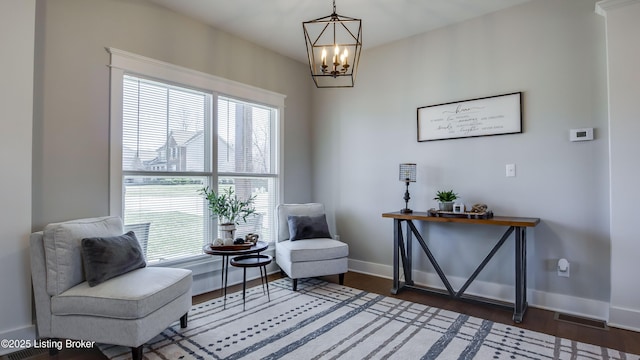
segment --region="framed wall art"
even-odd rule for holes
[[[522,133],[521,92],[494,96],[427,106],[417,108],[417,138],[418,142],[459,138]]]

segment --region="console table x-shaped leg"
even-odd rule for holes
[[[392,293],[397,294],[402,288],[410,288],[449,296],[456,299],[472,302],[489,304],[508,309],[513,309],[513,320],[519,324],[523,319],[527,306],[526,289],[526,226],[535,226],[540,219],[526,219],[534,221],[524,226],[519,223],[508,225],[507,230],[458,291],[454,290],[439,264],[411,219],[405,219],[392,216],[385,217],[394,217],[394,253],[393,264],[394,268]],[[473,298],[464,296],[466,290],[509,237],[515,232],[515,300],[513,305],[508,305],[488,299]],[[447,292],[415,286],[412,277],[412,235],[414,236],[446,288]],[[405,281],[401,283],[399,279],[399,273],[400,259],[402,264]],[[406,222],[406,242],[403,236],[402,222]],[[457,223],[466,221],[453,221]],[[476,221],[472,223],[483,223]]]

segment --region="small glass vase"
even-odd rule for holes
[[[453,201],[449,202],[439,202],[439,210],[442,211],[449,211],[449,212],[453,211],[453,207],[454,203]]]

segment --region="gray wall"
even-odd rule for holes
[[[0,249],[0,312],[0,339],[29,339],[34,337],[36,328],[32,325],[31,306],[31,283],[28,251],[29,247],[28,240],[31,224],[31,167],[33,92],[33,71],[34,53],[33,44],[35,21],[35,0],[0,1],[0,47],[2,51],[0,58],[0,116],[0,126],[3,135],[0,144],[0,163],[4,167],[0,179]],[[0,347],[0,356],[15,349]]]
[[[436,190],[454,188],[467,204],[486,202],[498,214],[541,217],[542,223],[529,233],[529,284],[532,303],[602,317],[598,306],[609,301],[611,268],[609,232],[608,134],[605,71],[604,18],[594,15],[595,0],[539,0],[364,52],[355,89],[312,90],[307,66],[144,1],[102,0],[38,0],[37,5],[33,149],[32,229],[36,230],[53,221],[108,213],[108,55],[103,47],[113,47],[281,93],[287,95],[284,130],[285,202],[321,201],[326,204],[332,227],[351,245],[352,268],[390,276],[391,254],[391,220],[381,218],[380,213],[402,209],[404,185],[397,180],[398,163],[418,162],[418,182],[411,185],[411,207],[421,211],[437,205],[431,200]],[[523,91],[524,134],[416,143],[416,107],[504,93]],[[444,261],[446,272],[464,278],[503,229],[472,228],[474,240],[465,226],[430,226],[427,235]],[[479,277],[485,284],[512,285],[512,246],[505,247]],[[596,141],[570,144],[568,129],[594,126]],[[554,266],[560,256],[571,260],[571,278],[557,278]],[[504,178],[504,165],[516,163],[517,177]],[[421,274],[430,274],[430,268],[420,256],[415,259]],[[574,300],[588,304],[572,308]],[[446,243],[439,238],[447,233]]]
[[[398,181],[398,163],[413,162],[418,164],[417,182],[410,185],[411,208],[424,211],[437,205],[433,198],[437,190],[455,189],[466,204],[487,203],[496,214],[541,218],[541,224],[528,234],[530,300],[538,305],[605,318],[610,292],[610,274],[608,142],[604,20],[594,13],[594,0],[537,0],[512,8],[363,52],[355,89],[318,90],[313,93],[313,158],[314,200],[325,202],[329,213],[334,213],[337,231],[350,245],[351,268],[389,276],[392,257],[392,219],[381,219],[381,213],[403,209],[404,184]],[[522,91],[524,132],[520,134],[426,142],[416,142],[416,107],[508,93]],[[425,229],[446,272],[458,278],[467,277],[505,229],[499,228],[446,225],[433,225]],[[489,285],[513,284],[513,245],[510,241],[480,275],[479,280]],[[590,142],[569,143],[569,128],[594,127],[596,139]],[[563,256],[571,262],[571,278],[559,278],[556,273],[557,260]],[[432,271],[424,256],[416,256],[417,267],[426,280]],[[507,163],[516,163],[517,177],[504,177]],[[566,302],[575,298],[593,300],[574,307]],[[473,287],[469,291],[483,293],[483,288]]]
[[[40,229],[47,223],[75,218],[106,215],[108,211],[109,172],[109,57],[104,47],[112,47],[280,93],[286,94],[284,120],[284,172],[286,189],[284,201],[308,201],[311,197],[310,137],[309,118],[311,81],[306,67],[302,64],[173,12],[144,1],[98,0],[39,0],[37,6],[34,124],[33,185],[33,229]]]

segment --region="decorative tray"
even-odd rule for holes
[[[245,250],[250,248],[255,244],[251,243],[243,243],[245,244],[231,245],[221,245],[215,246],[211,244],[209,244],[209,248],[212,250]]]
[[[428,210],[429,216],[440,217],[457,218],[480,219],[488,219],[493,217],[493,211],[488,210],[481,212],[468,212],[458,213],[450,211],[440,211],[433,208]]]

